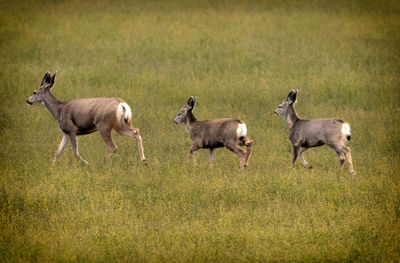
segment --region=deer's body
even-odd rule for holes
[[[186,104],[182,107],[174,121],[176,124],[183,123],[187,132],[190,134],[193,144],[189,152],[194,160],[194,152],[202,148],[210,149],[210,154],[209,161],[211,166],[215,156],[215,148],[225,147],[238,155],[240,159],[240,169],[247,167],[252,148],[253,141],[247,137],[247,127],[243,122],[237,119],[228,118],[209,120],[197,120],[192,111],[194,107],[195,101],[193,97],[190,97]],[[240,146],[246,146],[248,150],[243,150]]]
[[[54,86],[55,74],[51,78],[50,73],[46,73],[44,77],[40,88],[34,91],[34,94],[27,100],[27,104],[43,103],[49,110],[58,122],[60,127],[64,134],[63,138],[56,153],[54,160],[55,162],[69,141],[71,141],[74,155],[78,158],[87,163],[79,154],[77,136],[87,134],[98,131],[109,149],[110,157],[116,152],[117,148],[111,137],[111,131],[114,130],[123,135],[134,137],[138,143],[140,158],[146,164],[146,160],[143,151],[142,140],[138,129],[133,128],[131,121],[131,110],[128,104],[118,98],[97,98],[75,99],[69,101],[61,102],[54,97],[50,90]]]
[[[97,131],[99,127],[105,126],[117,130],[120,125],[120,118],[118,118],[118,106],[125,102],[118,98],[88,98],[86,99],[76,99],[60,103],[59,108],[58,121],[63,132],[67,134],[74,132],[78,135],[82,135],[91,133]]]
[[[328,145],[332,145],[338,142],[343,142],[341,141],[346,140],[346,136],[342,132],[342,126],[346,123],[339,119],[324,119],[312,120],[298,119],[293,127],[290,131],[289,135],[290,141],[294,144],[298,144],[302,147],[308,148],[321,146],[326,144]]]
[[[294,166],[297,158],[299,156],[304,166],[308,166],[308,164],[304,158],[303,153],[310,148],[325,145],[325,144],[332,148],[336,153],[338,157],[340,166],[342,166],[346,158],[348,160],[350,173],[354,174],[355,172],[353,168],[350,148],[345,146],[346,141],[351,139],[350,128],[349,124],[339,119],[324,119],[308,120],[300,118],[296,113],[294,109],[294,105],[297,97],[297,91],[292,90],[286,100],[275,109],[275,114],[284,116],[286,121],[287,128],[289,129],[289,138],[293,147],[293,154],[292,165]]]
[[[226,119],[205,120],[192,122],[192,123],[188,125],[192,125],[190,135],[192,140],[195,145],[201,148],[210,148],[208,149],[224,147],[232,142],[241,141],[241,135],[237,133],[239,125],[245,124],[240,120],[234,119],[224,118]],[[247,135],[242,135],[243,139]]]

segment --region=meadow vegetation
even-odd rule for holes
[[[0,4],[0,262],[158,262],[365,261],[398,262],[400,258],[400,95],[400,5],[397,1],[175,1],[4,1]],[[114,134],[119,150],[111,160],[107,159],[107,148],[98,133],[79,137],[80,153],[91,165],[85,166],[73,157],[70,144],[54,166],[51,162],[62,135],[56,121],[43,105],[26,106],[25,101],[39,85],[45,72],[58,72],[53,93],[60,101],[80,97],[121,97],[132,107],[134,126],[140,129],[149,166],[145,166],[140,162],[135,140]],[[356,176],[349,175],[347,167],[340,171],[335,153],[327,147],[311,149],[304,156],[314,168],[308,171],[298,162],[296,168],[291,168],[291,146],[284,120],[272,113],[292,89],[299,89],[297,112],[304,118],[339,117],[350,123],[352,131],[351,147]],[[254,140],[253,153],[247,170],[240,173],[238,158],[226,149],[217,150],[214,168],[208,167],[208,150],[197,151],[197,164],[193,165],[187,155],[191,142],[183,127],[174,125],[172,119],[190,95],[197,96],[195,115],[200,119],[235,117],[247,123],[249,136]]]

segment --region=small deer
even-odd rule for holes
[[[243,168],[248,166],[249,158],[251,153],[253,141],[247,137],[247,129],[246,124],[239,120],[230,118],[198,121],[192,112],[195,105],[195,100],[193,96],[191,96],[180,110],[174,120],[175,124],[183,123],[187,132],[190,134],[193,144],[189,151],[193,161],[195,161],[194,152],[202,148],[210,149],[209,160],[210,166],[211,166],[215,157],[215,149],[224,146],[239,156],[240,160],[240,169],[243,170]],[[246,146],[246,150],[242,149],[241,146]]]
[[[289,130],[289,138],[293,147],[293,154],[292,165],[294,168],[297,157],[299,156],[304,166],[311,168],[303,157],[303,153],[311,147],[317,147],[326,144],[334,150],[339,160],[340,167],[342,167],[346,158],[349,165],[349,170],[351,174],[356,174],[353,168],[351,152],[350,154],[350,148],[345,146],[346,140],[351,140],[350,125],[339,119],[324,119],[308,120],[300,118],[296,113],[294,109],[294,105],[296,101],[298,90],[292,90],[288,95],[285,101],[280,104],[274,113],[285,117],[287,127]]]
[[[111,132],[113,129],[122,135],[133,137],[137,140],[141,162],[147,164],[146,159],[143,152],[142,139],[139,133],[139,129],[133,127],[131,120],[132,113],[130,107],[122,100],[118,98],[87,98],[83,99],[79,98],[63,102],[57,100],[51,92],[55,82],[56,72],[52,77],[48,71],[44,76],[39,88],[33,91],[33,95],[28,98],[27,103],[30,105],[38,103],[44,104],[58,122],[60,127],[63,132],[63,137],[53,160],[55,163],[69,141],[71,141],[74,155],[86,164],[89,163],[79,155],[77,136],[87,134],[98,131],[109,149],[109,158],[116,152],[117,148],[111,136]]]

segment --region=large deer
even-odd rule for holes
[[[206,148],[210,149],[209,160],[210,165],[212,165],[215,155],[215,149],[224,146],[239,156],[240,160],[240,169],[243,170],[243,168],[248,166],[249,158],[251,153],[253,141],[247,137],[247,129],[246,124],[239,120],[230,118],[209,120],[197,120],[192,112],[195,105],[195,100],[193,96],[191,96],[179,111],[174,121],[176,124],[183,123],[187,132],[190,134],[193,144],[190,150],[190,154],[193,160],[195,160],[194,156],[194,152],[202,148]],[[247,146],[246,150],[242,149],[241,146]]]
[[[297,157],[299,157],[305,167],[311,168],[303,157],[303,153],[310,148],[321,146],[325,144],[332,148],[336,152],[339,162],[340,167],[342,167],[346,158],[348,162],[350,173],[355,174],[352,163],[352,157],[349,148],[345,146],[346,141],[351,139],[350,126],[342,120],[338,119],[324,119],[308,120],[300,118],[296,113],[294,109],[294,105],[296,102],[298,90],[292,90],[288,95],[285,101],[282,102],[275,111],[275,115],[281,115],[285,117],[287,127],[289,130],[289,138],[293,147],[293,154],[292,165],[294,168]]]
[[[113,129],[122,135],[134,137],[137,141],[141,161],[146,165],[146,159],[143,152],[142,139],[139,133],[139,129],[132,127],[131,117],[132,113],[130,107],[122,100],[118,98],[95,98],[75,99],[68,101],[62,102],[56,99],[51,92],[55,82],[56,72],[52,77],[48,71],[44,76],[41,84],[39,88],[33,91],[33,95],[28,98],[27,103],[31,105],[37,103],[41,103],[45,105],[58,122],[60,127],[63,132],[63,137],[53,160],[54,163],[62,152],[69,141],[71,141],[74,155],[86,164],[89,163],[79,155],[77,136],[87,134],[98,131],[109,149],[109,158],[116,152],[117,148],[111,136],[111,132]]]

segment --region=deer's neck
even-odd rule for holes
[[[288,129],[291,130],[294,126],[295,122],[300,119],[296,113],[294,109],[293,105],[290,105],[285,115],[286,124]]]
[[[190,133],[192,129],[194,124],[197,120],[195,116],[193,115],[192,111],[189,111],[186,116],[184,126],[185,124],[185,130],[189,133]]]
[[[44,102],[44,104],[48,109],[54,117],[54,118],[58,120],[59,114],[59,110],[62,103],[62,102],[56,99],[52,93],[48,92],[46,95]]]

